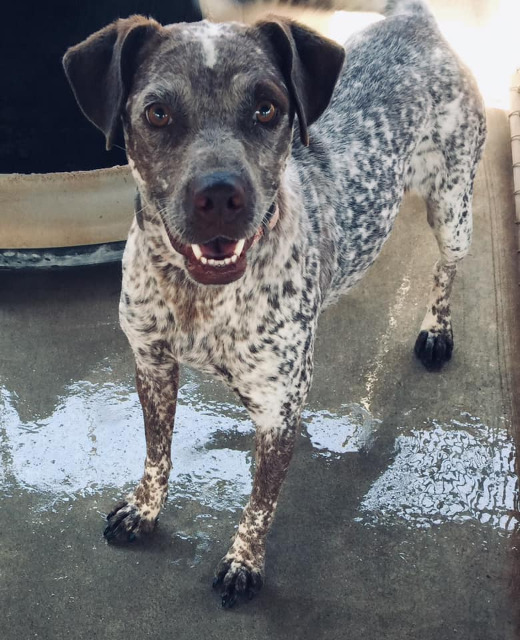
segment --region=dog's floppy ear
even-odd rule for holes
[[[92,35],[84,41],[68,49],[63,59],[65,72],[79,106],[86,117],[105,134],[107,150],[111,148],[115,134],[120,122],[120,116],[126,100],[133,71],[136,55],[146,40],[160,29],[159,23],[143,16],[136,15],[129,18],[118,20]]]
[[[306,27],[287,19],[277,18],[258,23],[255,27],[270,43],[275,53],[278,65],[281,70],[293,101],[299,122],[300,137],[303,144],[308,147],[309,139],[307,127],[318,119],[328,105],[345,58],[345,51],[341,46]]]

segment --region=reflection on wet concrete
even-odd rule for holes
[[[0,422],[1,446],[0,489],[6,494],[15,487],[41,494],[41,507],[47,509],[56,503],[99,493],[109,488],[127,490],[139,480],[145,453],[141,409],[132,381],[105,384],[82,381],[70,385],[65,395],[57,400],[53,414],[23,422],[16,408],[16,396],[5,388],[0,388]],[[491,429],[466,413],[446,426],[434,421],[426,428],[402,433],[395,441],[395,458],[364,496],[360,504],[361,515],[355,521],[365,524],[397,524],[423,528],[448,522],[476,521],[503,530],[512,530],[515,523],[512,518],[517,486],[514,464],[514,444],[505,429]],[[254,428],[244,408],[232,403],[207,399],[196,375],[188,375],[188,382],[180,389],[174,440],[170,497],[177,502],[193,501],[198,503],[199,518],[211,520],[218,512],[233,512],[243,506],[251,490],[253,457],[252,452]],[[317,456],[328,458],[365,454],[375,440],[380,422],[360,405],[345,405],[343,414],[308,410],[303,414],[304,432]],[[185,545],[190,537],[180,532],[176,534],[177,543]],[[204,525],[196,546],[204,548],[206,537]]]
[[[343,406],[345,413],[341,415],[337,415],[324,410],[318,411],[303,411],[303,418],[306,432],[318,454],[327,457],[336,456],[346,453],[366,453],[371,447],[375,439],[380,420],[374,417],[362,405],[355,403]]]
[[[504,530],[513,530],[515,523],[513,513],[517,488],[514,457],[514,443],[505,430],[490,429],[476,418],[466,415],[465,421],[453,420],[450,425],[442,425],[434,421],[429,429],[417,430],[397,438],[395,460],[374,484],[362,502],[361,509],[364,514],[360,521],[376,524],[390,523],[398,521],[417,527],[428,527],[446,522],[460,523],[473,520]]]
[[[133,386],[121,384],[99,384],[83,381],[69,386],[66,397],[60,398],[52,415],[24,423],[20,419],[13,403],[13,396],[5,389],[1,389],[2,407],[0,414],[0,429],[4,435],[4,470],[0,480],[3,491],[15,483],[24,489],[41,492],[44,500],[53,501],[94,494],[108,487],[127,488],[139,480],[145,455],[144,434],[140,404]],[[194,385],[180,391],[175,433],[171,496],[188,498],[219,510],[235,510],[251,490],[250,453],[214,443],[227,434],[248,433],[253,429],[243,414],[241,421],[226,415],[226,405],[221,403],[215,408],[210,404],[193,405],[188,393]]]

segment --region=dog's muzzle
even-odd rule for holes
[[[279,218],[279,211],[278,207],[274,201],[264,217],[262,224],[253,235],[247,238],[230,238],[223,236],[217,236],[206,242],[195,244],[184,244],[170,232],[166,226],[167,233],[172,247],[186,258],[185,265],[191,277],[196,281],[202,284],[209,284],[218,285],[227,284],[237,280],[244,274],[247,266],[247,251],[258,242],[266,232],[274,228]]]

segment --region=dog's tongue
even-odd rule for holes
[[[218,238],[207,243],[199,245],[203,257],[210,259],[222,259],[231,257],[233,255],[238,243],[237,241],[229,240],[221,238]]]

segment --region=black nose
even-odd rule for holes
[[[194,213],[201,222],[212,223],[222,222],[227,224],[235,222],[244,212],[247,206],[247,200],[245,184],[239,176],[226,173],[216,173],[196,179],[191,182],[192,205]]]

